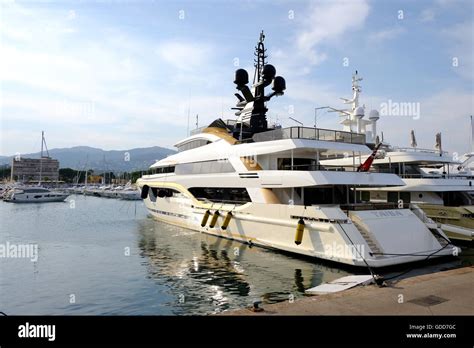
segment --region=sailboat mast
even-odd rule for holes
[[[474,152],[474,130],[473,121],[473,117],[471,114],[470,118],[471,134],[471,152]]]
[[[41,185],[42,177],[42,167],[43,151],[44,135],[44,131],[42,131],[41,149],[40,160],[40,169],[39,180],[38,185]]]

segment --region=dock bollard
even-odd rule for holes
[[[264,311],[264,309],[259,307],[259,305],[263,302],[261,301],[255,301],[254,300],[253,305],[250,309],[251,311],[256,312],[260,312]]]

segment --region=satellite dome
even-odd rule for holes
[[[365,111],[363,107],[360,106],[355,109],[355,116],[359,118],[363,118],[365,113]]]
[[[371,110],[369,114],[369,119],[372,120],[378,120],[380,118],[379,113],[377,110]]]

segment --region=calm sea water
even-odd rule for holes
[[[143,203],[76,195],[67,198],[75,203],[15,204],[0,202],[0,244],[38,244],[38,262],[23,258],[0,258],[0,310],[10,315],[35,314],[145,315],[150,314],[207,314],[251,305],[253,301],[276,302],[303,295],[304,289],[347,275],[346,271],[308,260],[215,237],[157,222],[149,217]]]
[[[69,315],[116,315],[207,314],[250,306],[256,299],[269,303],[302,297],[305,289],[347,275],[347,270],[328,266],[313,259],[295,257],[275,251],[254,247],[157,222],[149,217],[143,203],[76,195],[72,195],[63,203],[31,204],[15,204],[0,202],[0,244],[38,244],[38,262],[23,258],[0,258],[0,310],[10,315],[62,314]]]

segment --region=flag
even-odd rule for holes
[[[368,172],[375,158],[379,148],[380,147],[382,143],[381,142],[377,144],[372,153],[362,164],[358,167],[357,172]]]

